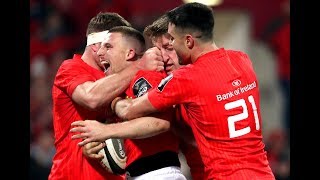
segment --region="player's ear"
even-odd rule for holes
[[[126,54],[126,59],[127,61],[136,60],[134,59],[136,55],[135,50],[131,48],[130,50],[129,48]]]
[[[90,45],[90,46],[93,52],[94,50],[95,53],[99,50],[100,46],[101,43],[96,43],[92,45]]]
[[[194,45],[194,40],[192,36],[192,35],[187,34],[186,36],[185,34],[185,45],[188,49],[192,49]]]

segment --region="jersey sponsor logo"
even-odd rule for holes
[[[241,85],[241,81],[237,79],[233,81],[232,84],[234,87],[240,86]]]
[[[139,97],[143,95],[152,87],[150,83],[143,77],[142,77],[138,79],[133,86],[133,92],[135,96],[135,97]]]
[[[217,101],[227,100],[228,99],[232,97],[237,96],[253,89],[257,87],[256,83],[255,81],[249,84],[244,85],[246,86],[237,87],[236,89],[232,90],[229,91],[222,94],[217,94],[216,97]]]
[[[171,74],[166,77],[167,78],[162,79],[157,88],[160,92],[162,92],[164,88],[167,84],[173,77],[173,74]]]

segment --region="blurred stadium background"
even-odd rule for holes
[[[54,152],[51,107],[51,89],[54,76],[59,65],[65,59],[71,57],[73,53],[78,52],[84,48],[86,40],[85,35],[86,26],[91,18],[101,11],[112,11],[118,13],[130,22],[136,28],[141,30],[166,11],[184,3],[182,0],[164,0],[158,1],[138,0],[30,0],[30,174],[29,180],[42,180],[47,179],[51,166]],[[261,0],[257,1],[247,0],[224,0],[217,6],[213,6],[215,13],[215,40],[218,46],[240,50],[249,54],[255,67],[260,83],[262,115],[263,121],[263,133],[269,160],[278,180],[290,179],[290,158],[289,135],[286,131],[282,114],[284,110],[284,96],[281,92],[278,82],[276,53],[271,48],[269,42],[264,36],[268,29],[269,23],[283,15],[283,5],[288,0]],[[186,176],[191,180],[183,155],[181,155],[182,169]],[[289,42],[283,44],[289,48]]]

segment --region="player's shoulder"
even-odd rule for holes
[[[132,82],[134,83],[132,84],[135,84],[139,81],[143,80],[147,81],[151,84],[156,84],[160,82],[165,76],[166,78],[166,74],[163,72],[155,71],[141,70],[137,72]]]
[[[232,54],[230,55],[235,55],[248,58],[248,54],[242,51],[238,50],[226,50],[226,51],[229,55]]]
[[[140,70],[136,73],[136,77],[143,77],[153,79],[151,78],[164,77],[165,75],[165,73],[163,72],[158,71],[144,70]]]
[[[77,66],[80,66],[84,63],[83,60],[82,60],[80,55],[74,55],[73,57],[65,60],[61,63],[61,66],[75,66],[73,65]]]
[[[231,61],[234,62],[242,63],[251,64],[251,60],[248,54],[242,51],[236,50],[227,50],[227,53]]]
[[[60,65],[58,70],[61,70],[59,71],[71,68],[74,66],[76,66],[76,64],[73,59],[67,59],[63,61],[62,62]]]
[[[203,68],[198,66],[196,69],[196,66],[193,64],[189,64],[184,66],[179,68],[180,69],[175,70],[171,73],[172,74],[165,77],[165,78],[169,80],[172,79],[177,79],[175,80],[183,82],[186,81],[198,81],[197,76],[200,68]]]
[[[63,60],[58,69],[58,73],[59,72],[63,73],[61,72],[77,71],[83,68],[85,69],[85,64],[83,60],[82,61],[80,57],[73,56],[75,57]]]
[[[141,70],[137,72],[135,77],[132,81],[130,87],[130,91],[134,97],[138,97],[143,95],[144,94],[149,90],[152,89],[157,86],[160,82],[165,76],[165,74],[161,72],[155,71],[151,71]]]
[[[194,64],[190,63],[192,64],[188,64],[183,66],[178,69],[174,70],[172,73],[174,77],[184,77],[186,78],[191,76],[190,72],[194,71],[196,69]]]

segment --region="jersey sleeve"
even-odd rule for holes
[[[191,94],[195,93],[192,89],[192,81],[191,83],[192,77],[191,77],[187,75],[188,68],[179,68],[181,69],[175,71],[171,74],[161,80],[157,87],[152,90],[148,93],[148,98],[151,103],[154,107],[160,111],[166,108],[174,105],[188,102],[189,99]]]
[[[55,78],[55,83],[54,85],[61,89],[61,90],[65,92],[71,97],[74,90],[78,85],[88,81],[94,81],[97,79],[91,75],[85,68],[80,65],[65,60],[58,70],[57,74]]]

